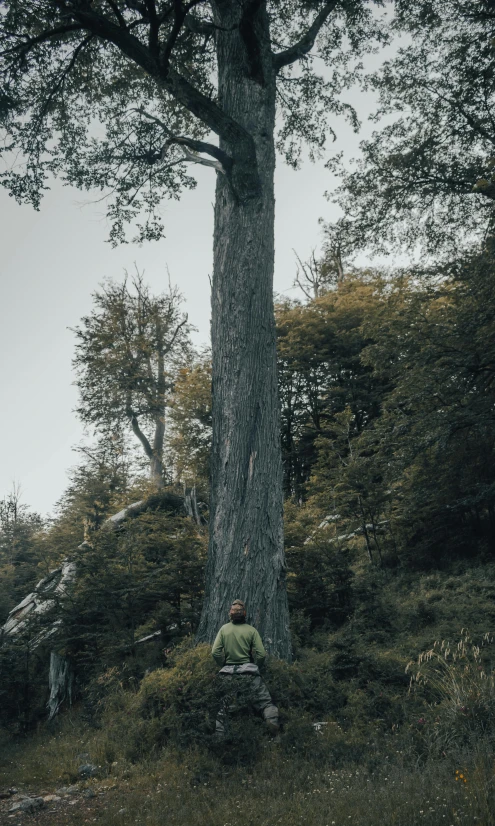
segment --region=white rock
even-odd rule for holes
[[[9,809],[9,812],[22,811],[32,812],[44,806],[44,800],[42,797],[30,798],[28,797],[14,803]]]

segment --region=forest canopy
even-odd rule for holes
[[[448,256],[473,243],[478,243],[493,233],[494,167],[494,91],[493,30],[495,11],[491,0],[427,0],[411,3],[395,2],[395,14],[391,26],[394,35],[400,37],[397,53],[367,78],[367,90],[378,94],[379,104],[373,117],[377,127],[372,137],[362,142],[360,158],[355,169],[339,167],[343,181],[335,199],[344,210],[344,228],[357,249],[369,248],[394,254],[405,251]]]

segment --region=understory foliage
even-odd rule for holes
[[[99,530],[78,552],[79,578],[59,607],[64,619],[64,632],[31,653],[27,639],[17,638],[17,649],[1,647],[1,723],[14,731],[25,730],[44,715],[47,657],[55,642],[59,653],[69,655],[77,673],[77,704],[48,729],[42,725],[28,740],[5,742],[5,757],[18,785],[41,760],[45,787],[77,782],[78,756],[83,750],[99,768],[101,778],[88,782],[91,789],[112,782],[125,823],[140,819],[152,826],[159,822],[158,800],[172,782],[173,765],[193,800],[198,788],[231,801],[238,800],[243,780],[256,785],[259,772],[277,776],[277,791],[265,779],[259,801],[275,796],[273,826],[284,810],[284,795],[291,798],[286,821],[295,825],[321,804],[321,817],[329,816],[319,796],[328,793],[331,812],[359,819],[366,807],[381,804],[366,822],[436,825],[440,817],[455,810],[458,824],[489,826],[493,800],[493,719],[495,712],[492,639],[485,633],[495,620],[495,571],[487,560],[463,560],[430,572],[368,564],[364,546],[338,551],[316,533],[309,543],[301,540],[311,526],[308,510],[294,502],[288,505],[289,578],[295,663],[269,660],[262,675],[280,711],[282,730],[279,744],[273,744],[260,716],[250,710],[240,687],[225,685],[218,679],[208,646],[194,646],[193,632],[198,613],[206,541],[194,524],[174,507],[174,494],[166,491],[156,496],[144,512],[125,521],[118,531]],[[231,707],[227,738],[219,744],[214,735],[216,714],[225,701]],[[137,790],[146,775],[146,799],[128,797],[130,785]],[[136,640],[161,629],[163,636],[140,645]],[[251,795],[245,802],[261,817]],[[408,690],[411,672],[415,676],[414,690]],[[170,810],[179,817],[176,797]],[[150,784],[155,771],[160,788]],[[410,658],[420,661],[406,670]],[[236,792],[228,783],[236,776]],[[470,634],[459,627],[469,623]]]
[[[436,715],[430,722],[428,737],[429,746],[440,754],[446,749],[465,748],[476,749],[482,742],[493,749],[495,705],[495,677],[493,655],[493,637],[487,632],[478,640],[473,640],[466,628],[461,630],[461,638],[453,643],[446,640],[436,641],[430,649],[421,653],[416,662],[409,663],[407,669],[411,674],[410,690],[420,694],[428,700],[430,708]]]
[[[141,676],[138,639],[160,631],[159,647],[166,648],[185,635],[195,632],[200,613],[205,555],[205,538],[186,514],[179,511],[180,499],[171,496],[168,502],[165,495],[158,500],[156,509],[150,508],[115,531],[101,530],[90,547],[81,547],[74,556],[78,571],[77,582],[60,606],[63,620],[63,633],[60,644],[86,678],[127,660],[131,674],[134,662],[137,676]]]
[[[12,489],[0,502],[0,622],[21,599],[36,581],[38,571],[37,567],[41,557],[38,540],[44,526],[41,516],[32,512],[22,501],[22,495],[18,485],[13,485]]]
[[[406,273],[393,279],[372,271],[350,273],[321,289],[305,303],[286,302],[278,307],[279,367],[286,496],[285,521],[288,589],[295,654],[308,648],[332,650],[339,679],[360,673],[364,645],[390,645],[394,639],[435,626],[442,616],[445,637],[460,632],[453,613],[445,614],[442,591],[408,608],[404,594],[420,577],[455,568],[459,576],[471,566],[485,566],[489,581],[495,540],[495,504],[493,396],[495,283],[491,247],[435,271]],[[84,451],[54,519],[46,524],[10,496],[2,503],[1,560],[4,575],[0,592],[3,616],[69,554],[77,564],[77,582],[38,623],[63,622],[52,640],[58,652],[71,658],[77,673],[76,693],[85,697],[91,717],[99,697],[99,677],[110,670],[123,668],[122,681],[140,680],[147,668],[167,666],[167,651],[195,632],[201,609],[207,529],[188,518],[181,502],[182,486],[155,494],[147,481],[132,476],[124,441],[102,440]],[[170,404],[172,422],[167,447],[168,462],[182,482],[200,487],[206,517],[208,452],[211,435],[210,373],[207,353],[179,368]],[[2,718],[24,728],[42,715],[45,687],[28,708],[20,702],[34,683],[45,686],[47,660],[30,654],[22,636],[2,646],[3,667],[12,687],[4,689]],[[148,502],[143,512],[126,519],[115,532],[106,528],[104,520],[138,499]],[[464,625],[472,628],[473,612],[466,609]],[[320,715],[324,707],[310,704],[305,711]],[[420,652],[402,648],[406,660]],[[152,635],[150,642],[142,645],[137,640]]]
[[[89,727],[78,709],[71,711],[49,730],[21,742],[7,744],[4,757],[0,760],[20,786],[35,773],[45,788],[77,781],[81,748],[98,767],[98,776],[82,784],[92,793],[113,790],[100,817],[105,825],[117,817],[125,824],[140,822],[149,826],[159,826],[166,806],[168,817],[178,823],[234,824],[228,814],[241,806],[251,821],[275,826],[282,816],[290,825],[334,818],[336,823],[363,820],[374,826],[436,825],[447,818],[460,826],[490,826],[493,808],[493,735],[485,719],[493,719],[494,701],[487,664],[492,658],[492,639],[463,632],[462,638],[437,648],[437,658],[429,650],[420,654],[416,690],[408,695],[404,661],[385,652],[348,652],[345,669],[341,649],[331,645],[325,650],[301,650],[294,665],[271,661],[263,675],[280,709],[283,726],[279,742],[273,743],[260,718],[244,709],[243,688],[219,680],[207,646],[193,646],[189,640],[177,648],[167,667],[152,670],[138,683],[127,680],[121,668],[109,668],[99,679],[100,694],[95,718]],[[228,736],[220,742],[214,736],[215,717],[224,702],[230,705]],[[469,684],[469,696],[483,696],[483,703],[460,707],[456,687]],[[481,673],[477,667],[482,659],[487,670]],[[195,816],[201,806],[201,821]]]
[[[334,289],[304,305],[284,306],[280,309],[282,428],[285,457],[288,512],[304,526],[294,538],[290,519],[288,546],[312,543],[326,546],[328,554],[363,549],[371,563],[393,565],[436,566],[448,557],[482,555],[490,559],[494,549],[493,402],[494,329],[493,252],[490,247],[482,254],[468,256],[435,272],[406,274],[392,280],[370,273],[349,276]]]
[[[338,644],[319,651],[300,649],[298,662],[290,666],[280,661],[272,660],[262,674],[281,712],[282,732],[281,744],[284,751],[316,761],[324,757],[334,769],[356,762],[374,768],[375,752],[385,749],[411,763],[442,757],[453,762],[465,754],[492,749],[495,696],[493,689],[493,641],[488,635],[478,636],[479,646],[464,629],[460,640],[447,641],[419,654],[417,666],[411,663],[405,670],[403,657],[382,651],[367,652],[347,635],[348,648]],[[227,763],[254,762],[267,736],[261,717],[249,712],[249,693],[241,677],[236,684],[217,677],[208,646],[192,647],[190,641],[178,648],[167,668],[160,668],[146,675],[136,690],[127,692],[112,671],[107,674],[107,691],[102,693],[100,709],[111,742],[127,744],[126,758],[134,762],[165,748],[199,748]],[[223,703],[230,708],[225,740],[219,743],[215,735],[215,718]],[[414,691],[407,693],[408,670],[412,670]],[[322,724],[317,738],[313,724],[315,720]]]
[[[86,473],[75,472],[71,486],[61,505],[61,513],[52,526],[37,536],[34,578],[29,584],[28,592],[33,590],[37,581],[68,559],[76,564],[76,581],[57,594],[48,593],[39,597],[45,609],[27,615],[25,625],[14,635],[1,637],[0,664],[2,676],[0,720],[13,730],[28,728],[43,715],[47,697],[50,649],[69,658],[76,678],[75,693],[79,697],[101,673],[116,666],[123,667],[129,679],[139,679],[148,667],[163,663],[166,658],[165,650],[196,630],[201,606],[206,544],[205,534],[185,513],[182,497],[169,490],[149,493],[145,485],[124,490],[115,489],[113,476],[103,477],[86,466]],[[114,529],[105,519],[140,497],[147,503],[143,509]],[[139,639],[151,636],[153,643],[140,647]],[[94,704],[90,688],[87,697],[89,714]],[[71,522],[76,529],[75,533],[67,528]]]

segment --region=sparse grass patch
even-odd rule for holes
[[[424,766],[413,768],[405,765],[398,753],[381,753],[379,766],[373,772],[358,764],[334,769],[318,745],[326,736],[312,733],[313,747],[320,760],[308,760],[308,755],[302,752],[288,753],[288,741],[279,746],[267,740],[262,742],[256,764],[249,767],[230,765],[196,747],[182,751],[164,750],[155,758],[131,764],[119,758],[107,778],[93,782],[93,788],[105,794],[105,809],[98,814],[98,826],[163,826],[164,822],[185,826],[276,826],[281,823],[291,826],[346,826],[351,823],[369,826],[474,826],[491,826],[495,801],[493,795],[493,761],[461,762],[468,783],[457,782],[452,760],[428,761]],[[82,726],[77,737],[67,729],[37,743],[35,738],[17,746],[13,780],[27,782],[30,789],[50,788],[50,783],[78,747],[97,748],[103,732],[89,733]],[[57,762],[53,772],[30,774],[38,760],[42,758]],[[70,813],[70,826],[88,823],[79,806],[73,806]],[[335,732],[328,737],[335,744]],[[307,746],[311,743],[306,730]]]

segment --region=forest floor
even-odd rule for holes
[[[57,794],[58,790],[38,789],[31,787],[18,791],[7,799],[1,800],[0,811],[0,824],[40,824],[40,826],[65,826],[69,824],[77,825],[91,823],[99,823],[111,802],[112,792],[107,789],[97,792],[94,798],[89,799],[84,797],[80,792],[75,794]],[[11,813],[11,809],[16,803],[24,801],[27,797],[33,799],[45,798],[42,807],[31,812],[18,810]]]
[[[0,761],[0,783],[5,784],[6,776],[22,778],[28,770],[33,779],[17,784],[15,793],[0,801],[0,826],[84,826],[95,823],[101,826],[202,826],[369,826],[494,826],[491,807],[492,789],[487,789],[487,778],[474,766],[468,766],[469,783],[457,782],[453,766],[445,761],[417,768],[389,764],[389,755],[383,755],[383,767],[371,772],[359,765],[337,769],[311,760],[292,759],[278,746],[269,742],[256,765],[227,768],[199,762],[197,754],[165,755],[155,760],[115,769],[116,776],[77,782],[68,789],[55,782],[46,782],[53,773],[53,763],[31,762],[40,758],[40,742],[15,746],[15,765],[9,760]],[[47,798],[40,809],[31,813],[9,810],[25,796]],[[65,744],[57,737],[62,753]]]
[[[199,746],[193,738],[180,747],[160,738],[163,714],[145,719],[139,711],[135,692],[120,692],[96,725],[78,704],[50,724],[42,723],[21,738],[0,730],[0,826],[90,826],[357,826],[495,826],[495,763],[492,734],[495,724],[493,682],[481,677],[476,660],[472,665],[473,684],[480,690],[483,738],[477,737],[468,749],[455,744],[478,721],[466,713],[464,702],[445,731],[440,726],[451,713],[449,702],[431,708],[408,690],[408,680],[404,681],[404,663],[431,647],[434,640],[458,639],[461,627],[469,627],[477,640],[494,625],[495,566],[475,570],[390,580],[381,589],[380,601],[362,602],[363,618],[339,637],[312,636],[313,649],[301,653],[299,666],[304,672],[306,690],[316,697],[318,691],[324,692],[323,702],[336,706],[326,714],[298,709],[285,694],[279,703],[288,720],[279,744],[267,737],[261,720],[254,722],[253,739],[249,727],[229,751],[214,749],[208,741]],[[38,809],[28,812],[11,809],[24,798],[46,798]],[[362,676],[331,678],[336,666],[364,668]],[[95,777],[81,780],[80,764],[88,762],[98,768]],[[155,693],[166,687],[165,672],[156,671],[149,676],[155,680]],[[337,709],[335,697],[346,688],[346,703]],[[318,734],[312,724],[316,719],[329,721]],[[207,684],[198,665],[198,693]],[[447,736],[446,746],[439,747],[441,733]],[[377,638],[363,653],[364,641]]]

